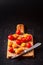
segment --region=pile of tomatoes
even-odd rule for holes
[[[25,45],[28,49],[29,48],[32,46],[30,42],[28,42],[32,40],[32,36],[27,34],[24,35],[24,33],[21,37],[21,33],[19,29],[18,32],[17,30],[15,35],[9,35],[8,38],[9,40],[14,41],[15,39],[16,43],[14,46],[13,44],[13,47],[17,47],[17,45],[16,44],[20,45],[24,47]],[[9,50],[10,52],[14,52],[14,51],[12,47],[13,42],[12,44],[12,42],[8,45],[10,46]],[[29,43],[26,43],[27,42]]]

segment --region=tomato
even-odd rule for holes
[[[9,47],[9,52],[13,53],[14,51],[12,47]]]
[[[18,35],[19,34],[13,34],[14,38],[17,39]]]
[[[30,42],[25,45],[29,48],[32,46]]]
[[[21,46],[24,47],[26,46],[26,43],[22,43]]]
[[[14,43],[10,42],[8,44],[9,47],[12,47],[12,44]]]
[[[18,47],[17,44],[14,43],[12,46],[13,48],[17,48]]]
[[[19,35],[22,33],[20,32],[22,31],[18,30],[17,29],[16,34],[20,34]]]
[[[8,39],[13,40],[15,40],[15,37],[11,35],[10,36],[9,34]]]
[[[18,54],[20,54],[23,50],[23,48],[17,48],[19,49],[15,49],[15,53]]]
[[[16,43],[20,45],[21,43],[21,41],[20,40],[16,40]]]
[[[20,36],[16,39],[21,40],[22,37]]]
[[[32,40],[32,36],[27,36],[26,39],[28,41]]]
[[[21,41],[24,42],[26,42],[26,38],[24,37],[22,37]]]

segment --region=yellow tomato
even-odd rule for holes
[[[21,43],[21,46],[24,47],[26,46],[26,43]]]
[[[18,36],[18,34],[13,34],[13,35],[16,39]]]
[[[10,47],[12,47],[13,42],[9,42],[8,45]]]
[[[17,48],[17,44],[15,43],[13,43],[12,47],[15,48]]]
[[[26,37],[28,36],[28,35],[27,33],[22,36]]]
[[[24,50],[21,48],[17,48],[19,49],[15,49],[15,53],[18,54],[19,54]]]

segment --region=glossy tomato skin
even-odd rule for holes
[[[8,39],[13,40],[15,40],[15,37],[11,35],[10,36],[9,34]]]
[[[16,42],[19,46],[21,44],[21,40],[16,40]]]
[[[29,43],[28,42],[26,46],[28,47],[26,48],[30,48],[32,46],[30,42]]]
[[[26,38],[24,37],[22,37],[21,41],[24,42],[26,42]]]
[[[9,52],[13,53],[14,51],[12,47],[9,47]]]
[[[20,32],[22,31],[18,30],[17,29],[16,34],[20,34],[19,35],[22,33]]]
[[[32,36],[27,36],[26,39],[26,41],[28,41],[32,40]]]

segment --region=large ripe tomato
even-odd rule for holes
[[[9,34],[8,39],[13,40],[15,40],[15,37],[11,35],[10,36]]]
[[[13,53],[14,51],[12,47],[9,47],[9,52]]]
[[[30,48],[32,46],[30,42],[26,44],[27,48]]]

